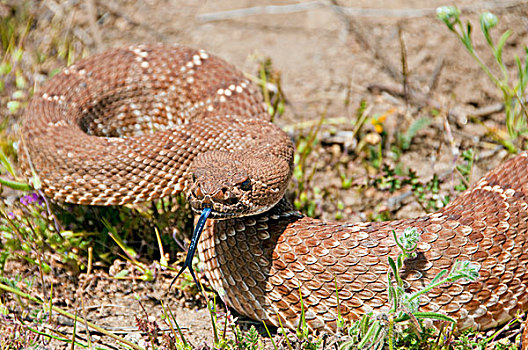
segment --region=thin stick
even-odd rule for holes
[[[166,35],[143,22],[139,22],[133,19],[125,13],[119,10],[119,7],[115,3],[101,0],[96,0],[97,4],[101,7],[105,9],[113,15],[117,17],[120,17],[127,21],[130,24],[136,27],[141,27],[152,33],[157,39],[163,42],[168,42],[169,38]]]
[[[408,76],[407,53],[405,44],[403,36],[403,31],[400,23],[398,26],[398,33],[400,46],[401,60],[402,72],[402,76],[403,80],[402,81],[405,100],[405,101],[408,106],[409,102],[409,93]]]
[[[357,8],[340,6],[333,3],[329,5],[324,1],[313,1],[296,4],[284,5],[274,5],[250,7],[202,14],[196,17],[198,20],[206,22],[227,20],[265,14],[287,14],[308,11],[327,6],[335,11],[339,11],[348,16],[361,17],[382,17],[405,18],[414,18],[430,16],[436,14],[436,8],[412,9],[414,8],[400,9],[366,8]],[[506,1],[504,0],[500,2],[490,1],[460,8],[462,12],[471,12],[480,11],[486,9],[490,10],[497,9],[508,9],[525,4],[525,1]]]
[[[86,4],[87,6],[90,30],[92,33],[96,48],[96,51],[100,49],[102,43],[101,34],[97,24],[97,10],[95,2],[95,0],[88,0]]]
[[[322,1],[312,1],[310,2],[288,5],[276,5],[260,6],[237,9],[203,14],[197,16],[197,19],[201,21],[217,21],[245,17],[253,15],[270,14],[286,14],[306,11],[326,6]]]
[[[429,99],[432,93],[436,88],[438,84],[440,74],[444,66],[444,63],[445,59],[443,55],[437,60],[437,62],[429,80],[428,89],[426,93],[426,98]]]
[[[365,30],[355,21],[351,20],[350,16],[346,13],[336,0],[330,0],[332,5],[331,8],[340,20],[345,24],[347,31],[353,34],[362,46],[373,54],[376,59],[380,62],[383,69],[396,81],[401,81],[402,77],[400,73],[390,62],[385,54],[386,49],[381,47],[377,44],[379,40],[375,40],[369,36]]]

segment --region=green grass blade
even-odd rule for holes
[[[21,182],[12,180],[8,180],[0,177],[0,184],[7,187],[11,188],[15,190],[26,191],[31,191],[33,188],[28,184]]]
[[[4,150],[0,149],[0,163],[6,170],[9,174],[15,178],[16,178],[15,170],[10,161],[3,151]]]
[[[496,46],[495,57],[499,64],[502,64],[502,59],[503,49],[506,42],[508,38],[512,35],[512,31],[511,30],[507,30],[501,37],[498,42]]]
[[[271,341],[273,346],[274,350],[278,350],[278,348],[265,322],[263,322],[263,324],[266,330],[267,334]]]
[[[454,324],[456,323],[456,320],[448,316],[439,313],[433,312],[414,312],[413,314],[416,318],[423,319],[433,319],[437,320],[450,322]],[[395,323],[406,321],[410,319],[410,315],[405,314],[404,315],[394,320]]]

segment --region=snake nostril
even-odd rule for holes
[[[203,193],[200,187],[199,186],[194,189],[194,194],[196,198],[200,198],[200,199],[204,197]]]
[[[225,193],[227,193],[227,188],[223,187],[225,188],[223,188],[215,193],[212,197],[217,200],[221,201],[225,199]]]

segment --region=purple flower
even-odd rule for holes
[[[44,202],[43,198],[37,193],[31,193],[33,194],[26,195],[20,198],[20,203],[26,206],[27,206],[34,203],[38,204],[39,206],[43,206]]]
[[[24,196],[20,198],[20,203],[21,203],[26,206],[29,204],[30,197],[28,196]]]
[[[43,198],[36,192],[31,195],[33,200],[33,202],[35,202],[40,206],[41,206],[45,203],[44,202]]]
[[[16,216],[15,215],[13,212],[9,212],[8,215],[9,218],[11,219],[15,219]]]

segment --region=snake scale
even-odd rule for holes
[[[387,311],[387,257],[397,257],[399,250],[391,234],[394,229],[398,235],[406,228],[414,226],[421,234],[417,257],[405,261],[403,276],[409,291],[421,288],[443,269],[449,269],[456,260],[469,260],[480,267],[480,277],[474,282],[459,280],[434,289],[421,299],[420,310],[442,312],[457,319],[460,328],[486,329],[505,323],[516,313],[528,309],[528,232],[528,154],[522,153],[493,170],[441,211],[416,218],[389,222],[329,223],[302,216],[282,198],[292,172],[293,146],[289,137],[270,122],[259,91],[248,79],[231,65],[207,52],[178,46],[141,45],[111,50],[77,62],[50,79],[32,98],[23,120],[20,160],[26,175],[38,174],[45,195],[58,201],[91,205],[117,205],[150,200],[186,191],[194,208],[212,207],[214,220],[209,220],[199,245],[199,253],[208,279],[227,304],[243,315],[275,325],[279,316],[286,327],[295,327],[299,321],[302,297],[307,323],[311,329],[335,331],[338,308],[344,319],[356,319],[368,311]]]

